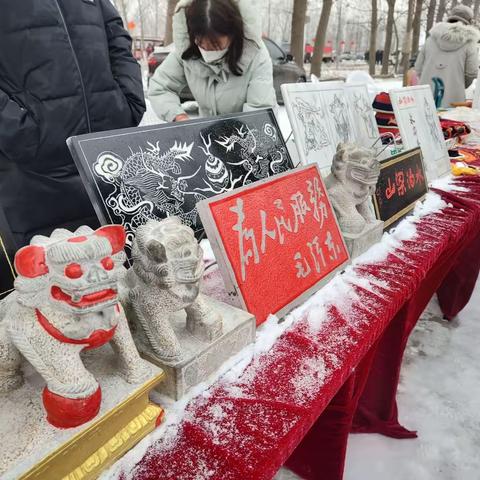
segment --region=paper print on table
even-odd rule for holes
[[[433,142],[437,149],[442,149],[445,141],[439,120],[436,112],[436,108],[432,108],[426,97],[423,100],[423,111],[428,128],[430,136]]]
[[[480,109],[480,69],[477,76],[477,79],[474,92],[472,104],[472,108],[476,110]]]
[[[354,141],[355,134],[354,131],[353,122],[350,116],[348,101],[343,86],[342,88],[334,89],[327,89],[319,94],[324,98],[327,106],[327,113],[330,119],[329,123],[332,128],[332,134],[336,148],[339,143],[349,143]]]
[[[345,91],[352,115],[354,131],[355,131],[355,143],[366,148],[371,148],[379,138],[380,136],[371,101],[365,84],[345,84]]]
[[[13,260],[15,255],[15,247],[12,235],[5,216],[0,207],[0,300],[13,291],[15,276],[14,264]]]
[[[317,290],[339,269],[350,260],[346,247],[317,165],[310,165],[226,194],[200,202],[198,209],[209,238],[229,294],[240,306],[256,316],[257,325],[262,324],[271,313],[281,317]]]
[[[356,143],[367,148],[371,148],[380,136],[366,86],[359,84],[346,84],[342,82],[318,82],[320,83],[288,84],[282,85],[282,93],[293,130],[298,151],[303,164],[317,163],[324,173],[328,171],[339,143]]]
[[[282,85],[282,92],[290,122],[294,133],[295,141],[301,160],[304,165],[315,163],[319,165],[321,169],[325,170],[329,168],[339,143],[353,141],[355,136],[353,124],[343,82],[323,82],[319,83],[306,83],[286,84]]]
[[[390,91],[390,95],[403,143],[407,149],[421,147],[429,182],[450,172],[450,163],[447,149],[440,124],[431,90],[427,84],[421,86],[407,87]]]
[[[307,103],[300,97],[296,97],[292,103],[293,111],[303,133],[303,147],[305,155],[308,158],[312,152],[320,152],[324,149],[331,147],[331,144],[325,123],[325,114],[324,109],[319,98],[313,98],[314,104]]]
[[[382,162],[380,174],[374,198],[375,211],[377,219],[384,221],[386,229],[398,221],[414,209],[417,202],[423,199],[428,191],[428,186],[423,161],[421,149],[417,148],[400,154]]]
[[[272,110],[262,110],[255,112],[184,122],[90,134],[69,139],[68,144],[101,223],[122,224],[127,230],[127,253],[132,242],[135,230],[150,219],[160,220],[173,215],[180,217],[185,224],[193,228],[199,239],[204,232],[195,206],[199,201],[294,168]]]

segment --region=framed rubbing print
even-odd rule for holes
[[[476,110],[480,109],[480,69],[477,76],[473,98],[472,104],[472,108]]]
[[[323,170],[328,169],[336,152],[337,144],[343,142],[352,142],[355,138],[353,123],[343,82],[321,82],[319,83],[299,83],[282,85],[282,93],[287,111],[294,134],[296,144],[301,160],[304,165],[315,163]]]
[[[371,148],[380,137],[378,128],[366,85],[362,84],[347,84],[343,82],[320,82],[318,83],[294,84],[282,85],[282,91],[290,121],[294,132],[295,140],[303,164],[317,163],[323,171],[329,168],[339,142],[353,142],[366,148]]]
[[[379,140],[380,136],[375,116],[375,113],[372,107],[372,102],[369,96],[368,90],[366,84],[351,84],[345,83],[344,87],[352,117],[355,136],[355,142],[359,145],[366,148],[371,148]]]
[[[385,222],[385,230],[397,222],[413,210],[417,202],[423,199],[428,191],[428,186],[423,162],[421,149],[417,148],[400,154],[390,159],[384,160],[381,164],[381,170],[374,198],[374,205],[377,218]]]
[[[185,224],[193,228],[199,239],[204,231],[195,205],[200,201],[294,168],[272,110],[268,109],[248,113],[169,124],[104,132],[70,138],[67,142],[101,223],[123,224],[127,231],[127,251],[138,226],[144,224],[150,219],[161,219],[174,215],[180,217]]]
[[[407,87],[390,91],[390,96],[403,143],[408,150],[420,146],[423,154],[427,176],[430,182],[451,172],[448,152],[431,90],[428,85]]]
[[[0,207],[0,300],[13,291],[15,278],[14,261],[15,250],[16,250],[10,230],[3,212]]]
[[[238,301],[238,305],[256,316],[258,326],[272,314],[282,317],[319,288],[349,261],[349,255],[324,185],[318,165],[310,165],[274,177],[237,190],[200,202],[198,208],[230,296]]]

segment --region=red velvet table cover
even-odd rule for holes
[[[358,404],[352,427],[354,433],[378,433],[394,438],[416,438],[416,432],[408,430],[399,424],[396,397],[402,360],[409,336],[433,294],[437,291],[440,306],[446,318],[452,319],[466,306],[473,292],[480,268],[480,208],[480,182],[476,179],[463,178],[457,181],[458,186],[468,186],[468,192],[456,191],[452,193],[437,191],[454,209],[459,211],[465,220],[462,228],[453,229],[450,245],[429,271],[413,295],[408,300],[389,325],[377,345],[372,364],[365,387]],[[425,218],[424,224],[427,228],[430,222]],[[443,227],[448,231],[448,224]]]
[[[313,328],[308,318],[302,318],[278,339],[271,350],[256,358],[234,382],[218,382],[206,393],[190,402],[176,434],[160,438],[131,472],[125,472],[125,478],[160,480],[255,480],[270,479],[289,458],[288,466],[308,479],[342,479],[347,436],[359,401],[368,421],[377,420],[397,428],[395,396],[400,361],[406,339],[434,290],[452,268],[462,263],[460,253],[467,244],[470,249],[478,235],[480,211],[480,183],[471,180],[462,184],[471,189],[468,193],[441,193],[451,205],[440,212],[424,217],[418,222],[416,239],[403,242],[380,263],[355,265],[354,271],[337,282],[350,300],[348,310],[331,306],[317,329]],[[366,397],[385,335],[398,341],[389,370],[396,373],[383,390]],[[453,311],[466,300],[458,301]],[[361,428],[361,417],[355,423]],[[398,321],[398,315],[402,316],[406,321]],[[361,278],[371,281],[367,286]],[[448,289],[448,282],[440,287]]]

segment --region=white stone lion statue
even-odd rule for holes
[[[26,358],[41,375],[47,383],[43,393],[43,401],[49,422],[55,426],[65,428],[78,426],[95,417],[99,411],[101,400],[101,389],[96,379],[84,366],[80,353],[84,350],[96,348],[110,342],[118,355],[120,366],[120,371],[129,383],[139,383],[151,374],[151,370],[138,354],[129,329],[127,320],[117,295],[119,277],[123,275],[125,232],[122,226],[106,226],[94,231],[87,227],[82,227],[74,233],[61,229],[55,230],[50,238],[41,236],[34,237],[30,245],[19,250],[15,258],[15,265],[18,275],[15,282],[15,292],[5,299],[0,308],[0,391],[8,391],[20,386],[23,380],[21,370],[22,356]]]
[[[174,363],[182,359],[182,350],[180,344],[170,321],[170,315],[181,310],[186,310],[186,330],[203,341],[213,341],[222,335],[222,318],[205,300],[199,289],[204,271],[203,252],[195,237],[192,229],[184,225],[178,217],[170,217],[160,222],[153,220],[138,228],[132,251],[133,266],[127,273],[123,287],[122,300],[134,329],[141,329],[156,357],[162,361]]]
[[[362,233],[368,224],[376,221],[372,206],[371,197],[375,191],[380,172],[380,164],[371,150],[352,144],[341,144],[338,147],[331,166],[331,173],[325,180],[331,202],[336,214],[340,228],[344,234],[350,234],[354,235]]]

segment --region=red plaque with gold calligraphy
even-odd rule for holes
[[[381,170],[374,198],[374,202],[377,219],[384,221],[386,229],[397,222],[415,208],[416,202],[422,199],[428,191],[428,185],[421,152],[420,147],[400,154],[383,161],[381,165]]]
[[[326,191],[318,166],[310,165],[239,189],[231,193],[217,196],[199,203],[198,209],[230,295],[237,298],[240,306],[256,316],[257,325],[262,324],[271,313],[281,317],[317,290],[339,269],[349,261],[349,255]]]

